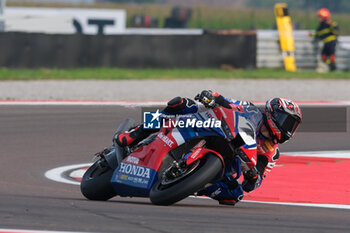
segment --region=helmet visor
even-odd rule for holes
[[[300,119],[297,118],[287,113],[283,112],[275,112],[273,115],[274,120],[279,129],[289,138],[293,136],[296,130],[300,124]]]

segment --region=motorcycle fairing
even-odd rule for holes
[[[151,188],[158,179],[158,172],[162,164],[163,159],[168,153],[170,151],[178,146],[178,142],[185,143],[180,140],[176,127],[174,134],[177,139],[174,138],[172,132],[174,128],[161,128],[155,139],[151,144],[140,147],[125,158],[115,171],[111,179],[112,186],[118,195],[125,196],[148,197]]]
[[[118,195],[125,196],[135,196],[144,197],[148,196],[151,188],[158,178],[158,172],[162,164],[163,159],[172,149],[176,148],[191,138],[199,136],[224,136],[220,128],[216,129],[178,128],[180,127],[175,128],[171,127],[165,128],[163,126],[152,143],[146,146],[142,146],[125,158],[115,171],[111,179],[111,183]],[[203,114],[192,114],[183,117],[195,118],[197,120],[205,121],[210,116]],[[222,157],[219,155],[222,160],[223,161]]]

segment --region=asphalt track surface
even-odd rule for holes
[[[350,232],[350,210],[339,209],[250,203],[240,203],[234,207],[218,205],[216,201],[210,200],[188,198],[170,207],[153,206],[147,198],[115,198],[106,202],[97,202],[85,200],[81,194],[78,186],[54,182],[45,178],[44,173],[49,169],[66,165],[90,162],[93,154],[111,143],[111,139],[118,124],[126,117],[140,118],[141,113],[139,108],[129,108],[113,106],[8,106],[0,105],[0,114],[0,228],[21,229],[97,232],[202,232],[342,232]],[[291,143],[281,146],[281,151],[326,150],[350,150],[350,134],[348,129],[347,132],[300,132]],[[349,116],[346,119],[349,126]]]

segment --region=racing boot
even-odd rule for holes
[[[151,134],[157,131],[158,130],[153,130],[147,129],[146,131],[143,127],[143,124],[140,124],[133,128],[128,131],[125,131],[121,133],[115,135],[114,138],[115,142],[120,146],[123,147],[135,145],[147,137]]]
[[[233,200],[221,200],[217,201],[220,203],[218,204],[225,205],[229,205],[233,206],[240,200],[235,200],[231,199]]]
[[[242,186],[239,181],[234,181],[230,183],[224,182],[219,182],[203,189],[198,192],[197,195],[204,195],[209,197],[219,202],[219,204],[225,205],[229,205],[233,206],[243,198],[243,191]]]

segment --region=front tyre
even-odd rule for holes
[[[199,190],[214,179],[219,172],[222,168],[222,163],[219,157],[213,154],[209,154],[201,159],[199,165],[195,169],[191,170],[191,174],[187,174],[182,178],[177,180],[173,183],[168,182],[164,182],[164,177],[160,177],[160,179],[155,183],[150,192],[150,199],[153,204],[160,205],[170,205],[175,203],[185,198]]]
[[[104,158],[97,161],[87,170],[83,176],[80,187],[82,193],[87,199],[92,200],[96,200],[105,201],[115,196],[116,194],[112,186],[110,181],[112,177],[114,170],[109,166]]]

